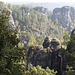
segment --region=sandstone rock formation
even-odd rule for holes
[[[74,7],[65,6],[61,8],[55,8],[53,11],[53,13],[52,18],[55,23],[57,18],[59,23],[62,27],[67,28],[66,32],[67,30],[67,32],[70,31],[71,32],[75,26],[74,24],[73,27],[71,23],[75,20],[75,11]]]
[[[45,38],[43,43],[43,47],[46,48],[50,46],[51,42],[51,37],[49,36]]]
[[[42,7],[34,7],[33,9],[36,11],[40,12],[44,15],[51,15],[51,12],[47,10],[49,9]]]
[[[56,38],[55,38],[51,40],[51,44],[50,49],[53,51],[51,52],[57,51],[60,47],[61,49],[61,45],[60,40],[59,40]]]
[[[61,44],[59,40],[55,38],[51,40],[51,37],[46,37],[44,41],[43,46],[32,46],[29,48],[28,55],[28,67],[29,69],[29,65],[30,63],[34,65],[34,66],[39,65],[40,65],[44,68],[48,67],[47,66],[51,69],[55,69],[53,70],[58,71],[57,75],[65,75],[65,71],[64,71],[66,66],[64,65],[66,65],[65,60],[65,51],[62,47],[61,49]]]
[[[14,29],[15,31],[16,25],[15,27],[14,21],[12,15],[12,11],[9,9],[5,9],[7,8],[1,10],[4,15],[8,16],[8,20],[9,21],[5,22],[10,24],[10,29]]]
[[[43,44],[44,49],[45,48],[49,48],[49,46],[52,51],[53,53],[53,51],[57,51],[57,49],[61,48],[61,44],[60,40],[59,40],[56,38],[53,39],[49,36],[45,38]]]

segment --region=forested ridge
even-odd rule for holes
[[[8,5],[8,9],[9,7],[12,11],[12,15],[14,19],[15,23],[16,27],[17,25],[18,31],[22,36],[21,40],[22,38],[22,43],[27,42],[28,45],[39,44],[42,44],[43,43],[43,39],[47,36],[56,37],[60,39],[61,41],[62,39],[63,38],[59,36],[63,36],[63,34],[65,30],[65,28],[64,28],[58,24],[58,22],[57,18],[55,23],[53,22],[51,17],[52,15],[51,11],[47,10],[46,8],[40,7],[34,7],[26,5],[24,5],[24,4],[20,6],[21,5],[13,5],[13,6],[9,4]],[[30,40],[32,43],[30,44]]]

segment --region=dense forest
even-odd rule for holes
[[[73,15],[75,14],[75,9],[72,7],[67,6],[60,8],[56,8],[52,11],[48,10],[47,8],[41,7],[36,7],[23,4],[22,5],[18,5],[6,4],[2,2],[0,2],[0,65],[0,74],[3,75],[74,75],[75,73],[75,28],[74,30],[75,24],[75,19]],[[29,64],[31,63],[32,65]]]
[[[34,7],[26,5],[22,4],[24,5],[14,5],[8,4],[8,8],[12,10],[12,15],[14,19],[15,23],[15,25],[16,25],[18,29],[18,33],[21,34],[21,40],[22,38],[21,43],[25,44],[23,43],[27,43],[28,46],[36,44],[37,46],[37,44],[41,45],[43,43],[43,39],[47,36],[56,37],[60,39],[62,41],[63,34],[65,30],[65,28],[64,28],[58,24],[58,22],[57,18],[55,23],[53,22],[51,17],[52,15],[52,13],[48,10],[46,8],[40,7]]]

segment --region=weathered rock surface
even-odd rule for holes
[[[12,15],[12,11],[9,9],[8,9],[4,8],[6,9],[1,9],[2,13],[7,16],[8,16],[8,21],[6,22],[10,24],[10,29],[14,29],[15,31],[16,25],[15,27],[14,21]]]
[[[66,66],[65,59],[65,51],[62,47],[61,49],[61,44],[59,40],[55,38],[53,39],[50,38],[52,37],[46,37],[44,41],[43,46],[32,46],[29,48],[28,55],[28,65],[30,63],[34,65],[34,66],[39,65],[40,65],[44,68],[48,67],[47,66],[51,69],[55,69],[53,70],[58,71],[57,75],[65,75],[65,66],[66,68],[65,64]]]
[[[43,44],[44,49],[45,48],[49,47],[51,43],[51,39],[53,39],[49,36],[45,38]]]
[[[61,44],[60,40],[59,40],[56,38],[52,39],[51,41],[50,50],[51,48],[52,52],[57,51],[60,47],[61,49]]]
[[[37,11],[43,14],[44,15],[51,15],[51,12],[47,10],[49,9],[42,7],[35,7],[33,8],[36,12]]]
[[[53,13],[52,18],[55,23],[56,19],[58,19],[59,24],[63,26],[63,27],[68,29],[66,30],[71,32],[75,26],[74,24],[72,27],[72,23],[75,19],[75,11],[74,7],[65,6],[61,8],[55,8],[53,11]]]
[[[67,62],[71,61],[68,55],[67,56],[67,52],[71,53],[75,51],[75,50],[72,49],[75,48],[75,41],[74,43],[75,37],[75,29],[73,29],[71,33],[71,36],[69,37],[71,37],[69,42],[68,43],[66,51],[64,48],[61,48],[61,44],[59,40],[57,38],[51,39],[51,37],[50,36],[45,38],[43,45],[44,46],[32,46],[29,48],[28,55],[28,65],[30,63],[34,65],[34,66],[39,65],[40,65],[44,68],[48,67],[47,66],[51,69],[53,69],[58,72],[56,75],[66,75],[65,71],[66,69],[66,65],[70,64]]]
[[[49,48],[50,46],[50,49],[53,51],[51,52],[57,51],[57,49],[61,48],[61,44],[60,40],[59,40],[56,38],[53,39],[49,36],[45,38],[43,44],[44,49],[45,48]]]

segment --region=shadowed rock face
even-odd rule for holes
[[[52,51],[53,52],[62,47],[61,46],[60,40],[56,39],[58,38],[51,39],[51,37],[49,36],[47,37],[46,37],[43,43],[43,47],[46,48],[50,47],[50,48]]]
[[[28,53],[28,61],[32,61],[32,59],[36,53],[41,53],[39,52],[43,51],[43,46],[39,47],[41,46],[30,46]]]
[[[52,39],[51,41],[50,50],[51,48],[52,52],[57,51],[60,47],[61,49],[61,44],[59,40],[56,38]]]
[[[75,41],[74,43],[75,37],[75,29],[73,29],[71,33],[71,37],[70,35],[71,38],[68,44],[67,48],[68,52],[72,53],[70,52],[73,52],[71,50],[74,46],[75,48]]]
[[[58,71],[57,75],[65,75],[65,70],[64,72],[65,68],[65,50],[63,48],[59,48],[61,47],[61,45],[60,41],[56,38],[55,38],[51,40],[51,37],[46,37],[44,41],[43,46],[32,46],[29,48],[28,55],[28,63],[30,63],[34,65],[34,66],[39,65],[40,65],[44,68],[48,67],[47,66],[51,69],[55,69],[53,70]]]
[[[71,39],[75,38],[74,37],[73,35],[75,35],[75,29],[73,29],[71,33]]]
[[[28,63],[31,62],[31,64],[35,65],[33,66],[40,65],[44,68],[46,68],[46,61],[45,63],[47,55],[47,50],[46,52],[43,48],[43,46],[32,46],[29,48],[28,55]]]
[[[51,42],[51,37],[49,36],[45,38],[43,43],[43,47],[46,48],[50,46]]]

